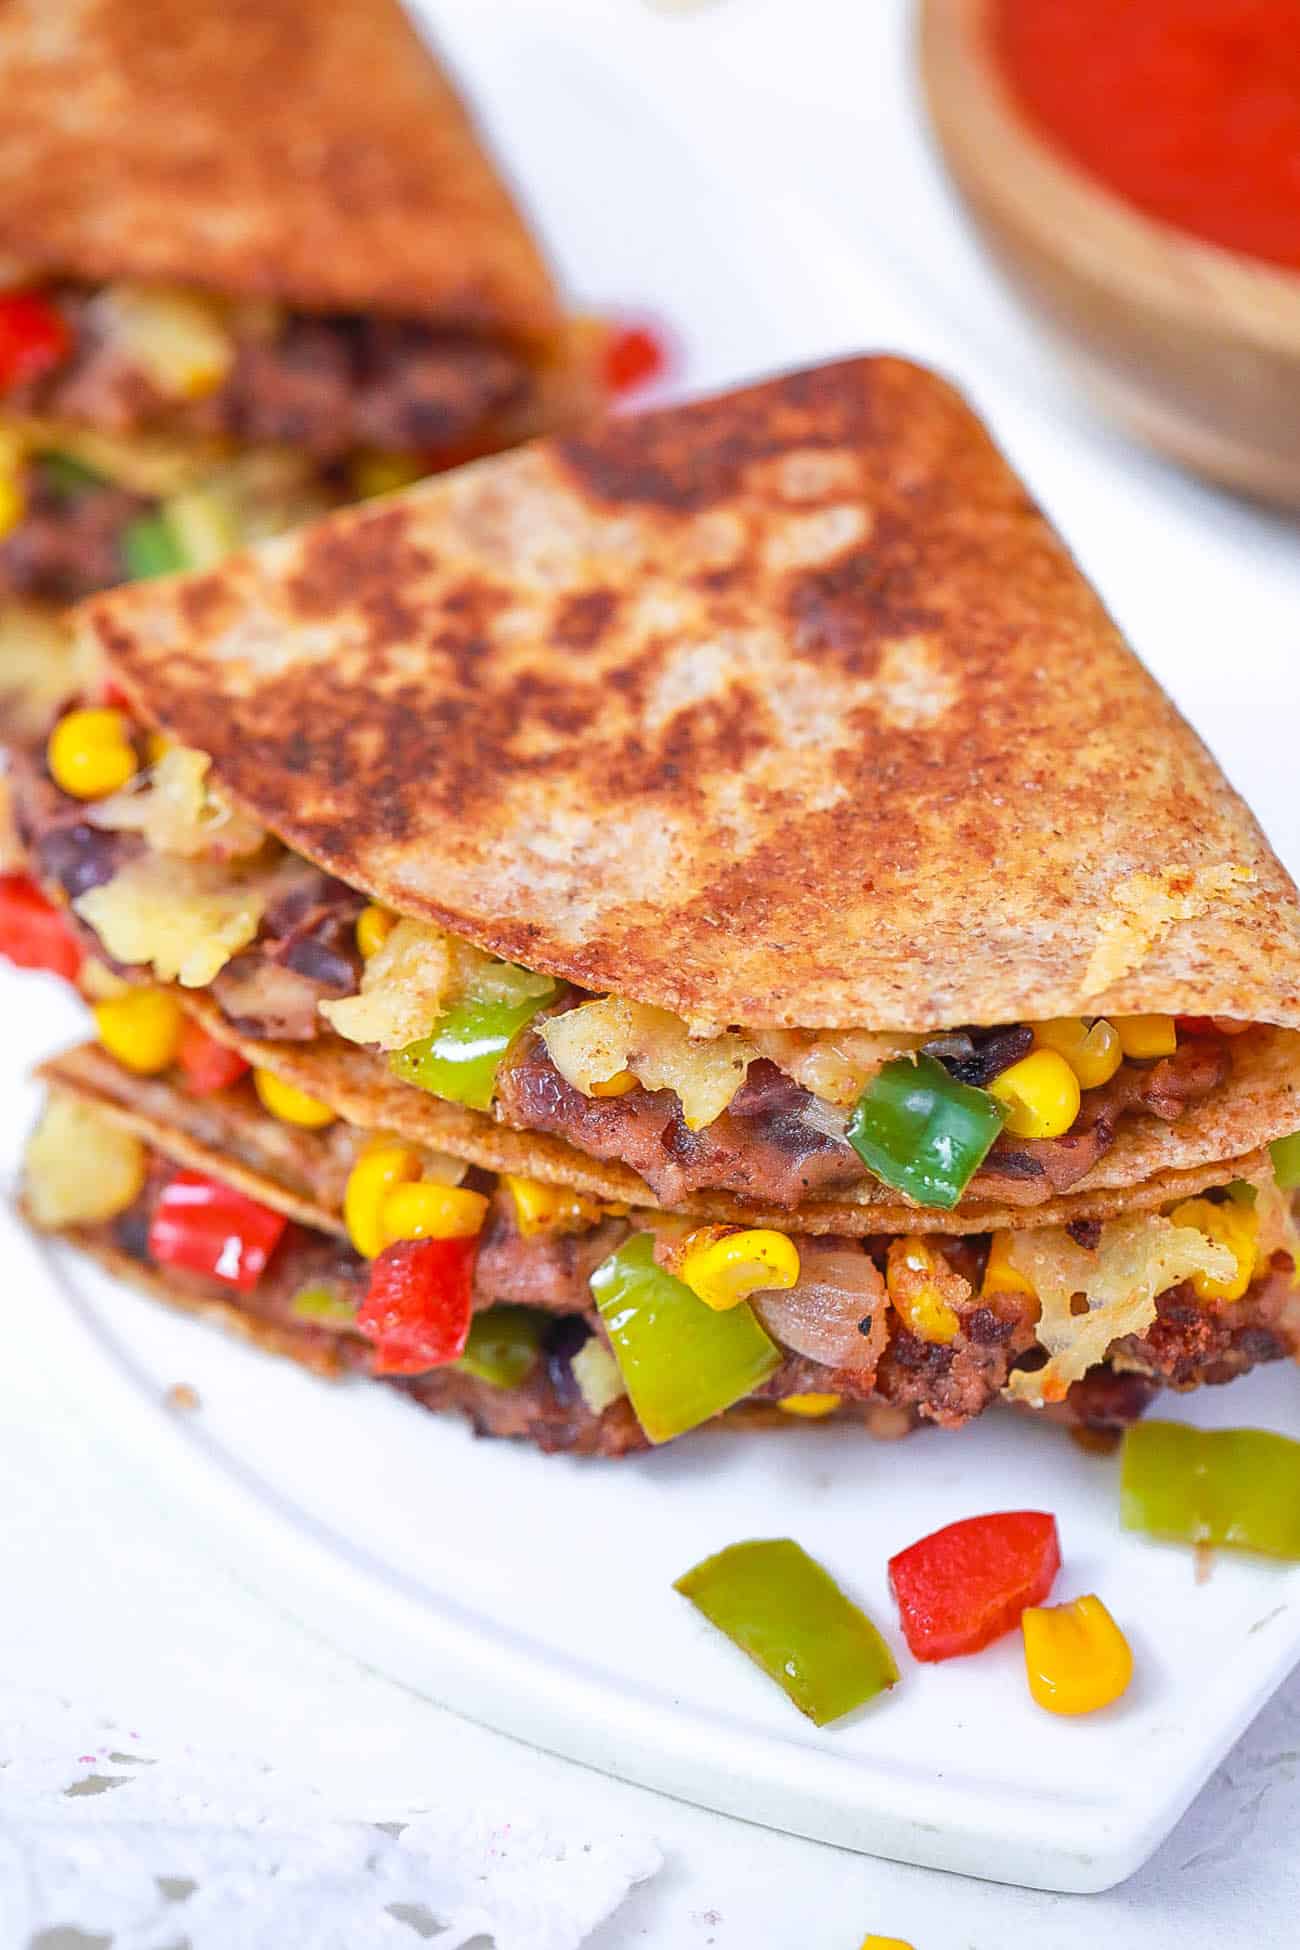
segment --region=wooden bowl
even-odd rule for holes
[[[1029,126],[1003,78],[990,41],[991,0],[920,0],[920,63],[930,111],[950,173],[989,245],[1018,289],[1055,334],[1078,378],[1097,403],[1141,439],[1204,477],[1255,497],[1300,510],[1300,276],[1197,240],[1146,216],[1095,182]]]

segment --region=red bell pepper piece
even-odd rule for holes
[[[475,1236],[398,1241],[374,1260],[368,1292],[354,1323],[374,1343],[373,1371],[377,1374],[414,1374],[451,1363],[464,1353],[471,1322],[473,1275],[478,1240]]]
[[[155,1205],[148,1236],[148,1253],[159,1265],[170,1265],[218,1279],[244,1293],[253,1291],[288,1223],[287,1218],[229,1186],[191,1170],[181,1170],[164,1185]]]
[[[39,378],[59,365],[66,359],[72,348],[72,332],[65,318],[49,300],[38,292],[20,291],[0,295],[0,392]]]
[[[1181,1015],[1174,1018],[1176,1030],[1180,1034],[1192,1036],[1206,1036],[1218,1033],[1213,1019],[1207,1016]]]
[[[0,874],[0,954],[18,967],[50,971],[71,982],[76,980],[84,958],[83,950],[62,910],[49,901],[26,874]]]
[[[210,1035],[193,1019],[187,1017],[182,1030],[176,1061],[192,1094],[203,1095],[214,1093],[228,1087],[249,1071],[251,1066],[245,1058]]]
[[[979,1516],[951,1524],[922,1539],[889,1560],[889,1575],[906,1641],[916,1659],[931,1662],[978,1651],[1016,1626],[1024,1608],[1044,1603],[1061,1563],[1055,1520],[1049,1513],[1018,1511]]]
[[[664,372],[669,361],[665,341],[648,326],[630,324],[610,330],[603,347],[602,376],[605,388],[611,395],[618,396],[643,386]]]

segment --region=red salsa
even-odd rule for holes
[[[995,0],[994,18],[998,59],[1023,109],[1046,137],[1114,192],[1155,218],[1225,248],[1300,270],[1300,13],[1295,0]]]

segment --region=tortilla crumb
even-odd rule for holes
[[[177,1412],[190,1413],[199,1410],[202,1406],[200,1397],[197,1391],[191,1384],[184,1382],[177,1382],[167,1389],[164,1396],[164,1405]]]

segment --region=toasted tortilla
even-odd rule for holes
[[[184,1287],[158,1267],[143,1263],[104,1237],[97,1228],[69,1226],[57,1229],[50,1235],[76,1247],[111,1275],[172,1308],[221,1327],[260,1350],[284,1356],[322,1377],[340,1378],[355,1370],[359,1363],[347,1358],[352,1344],[342,1335],[327,1336],[305,1325],[301,1328],[269,1321],[251,1313],[236,1300],[198,1293]],[[32,1223],[30,1212],[23,1215]]]
[[[1121,1123],[1114,1146],[1076,1189],[1036,1204],[1026,1202],[1024,1185],[1011,1180],[1002,1199],[966,1199],[951,1211],[919,1207],[873,1179],[837,1197],[806,1199],[796,1209],[762,1206],[719,1193],[698,1193],[671,1209],[717,1223],[768,1224],[785,1231],[818,1235],[925,1232],[976,1233],[1007,1227],[1051,1226],[1157,1208],[1215,1185],[1269,1169],[1263,1144],[1300,1126],[1300,1066],[1292,1033],[1261,1030],[1235,1040],[1241,1051],[1232,1078],[1215,1100],[1172,1127],[1148,1118]],[[335,1038],[312,1044],[260,1042],[237,1033],[210,1002],[187,995],[185,1003],[212,1035],[334,1109],[344,1119],[366,1131],[386,1131],[492,1171],[511,1172],[646,1210],[664,1209],[643,1178],[620,1162],[595,1160],[552,1135],[515,1131],[463,1106],[448,1103],[391,1076],[381,1058]],[[155,1082],[160,1107],[172,1087]],[[185,1121],[179,1106],[171,1119]]]
[[[1196,1012],[1300,1027],[1300,897],[1257,825],[1192,730],[1132,654],[1062,543],[959,394],[935,375],[892,356],[854,359],[477,463],[374,506],[344,512],[196,577],[142,584],[86,605],[88,624],[136,707],[169,734],[211,753],[222,786],[292,847],[400,912],[426,918],[523,965],[673,1010],[692,1023],[927,1030],[1089,1013]],[[1164,1169],[1181,1141],[1168,1133],[1145,1162]],[[1134,1166],[1111,1162],[1101,1183],[1132,1182]]]
[[[9,0],[0,11],[0,257],[17,273],[205,286],[222,293],[270,297],[302,309],[393,314],[539,344],[560,325],[556,297],[545,265],[464,106],[395,0],[62,0]]]
[[[180,1165],[216,1175],[235,1188],[303,1224],[347,1238],[341,1207],[347,1175],[364,1135],[345,1123],[314,1131],[286,1125],[267,1114],[247,1081],[214,1095],[194,1096],[166,1079],[136,1075],[116,1063],[98,1044],[88,1043],[61,1053],[41,1065],[35,1073],[45,1084],[92,1103],[106,1117]]]

